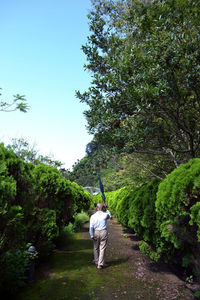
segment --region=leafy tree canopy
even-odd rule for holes
[[[200,12],[200,1],[184,0],[158,0],[154,1],[126,0],[94,0],[92,9],[89,15],[89,26],[91,33],[86,44],[82,48],[88,62],[84,67],[92,74],[92,83],[90,88],[84,93],[77,92],[77,97],[83,102],[88,104],[89,108],[85,113],[88,123],[88,129],[101,144],[108,144],[118,150],[129,153],[136,152],[154,155],[163,155],[171,158],[176,167],[182,162],[199,155],[200,135],[200,80],[199,76],[200,60],[199,46],[200,32],[199,16]]]

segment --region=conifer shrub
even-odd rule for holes
[[[115,210],[117,203],[117,202],[116,198],[119,191],[118,189],[117,191],[107,192],[105,192],[105,201],[108,205],[108,207],[109,211],[113,214],[115,214]],[[104,202],[101,195],[103,194],[99,193],[97,195],[93,196],[93,199],[91,209],[93,209],[97,206],[95,205],[99,203],[104,203]]]
[[[17,292],[19,288],[24,286],[26,281],[26,274],[28,267],[28,254],[27,250],[22,248],[17,248],[19,249],[12,249],[7,251],[3,254],[1,268],[3,267],[4,271],[2,278],[1,276],[0,285],[0,295],[2,291],[3,297],[5,296],[5,299],[9,299],[7,297],[12,294],[12,295]]]
[[[167,261],[172,261],[185,267],[192,268],[194,273],[200,276],[200,249],[199,244],[200,222],[200,159],[196,158],[191,160],[187,163],[181,165],[166,177],[159,186],[156,203],[156,207],[157,227],[160,232],[160,237],[157,241],[156,247],[161,256]]]
[[[119,198],[120,197],[118,197],[121,192],[121,189],[118,190],[106,193],[105,196],[106,194],[106,201],[108,205],[109,211],[112,213],[110,214],[116,215],[116,210]]]
[[[84,191],[82,187],[72,183],[62,176],[58,170],[44,164],[34,166],[33,164],[25,162],[12,151],[5,148],[3,144],[0,144],[0,266],[0,292],[14,292],[24,284],[26,276],[26,259],[23,261],[26,250],[26,245],[29,243],[33,244],[38,252],[39,258],[47,256],[55,246],[55,241],[73,218],[73,214],[88,208],[90,204],[91,198],[90,194]],[[13,286],[13,290],[8,288]]]
[[[129,212],[130,203],[133,201],[134,197],[134,191],[135,191],[132,187],[128,186],[126,187],[124,187],[119,190],[118,189],[118,193],[116,193],[116,198],[115,200],[117,204],[116,203],[115,213],[117,220],[122,226],[126,228],[128,227],[129,217],[128,210]]]
[[[92,195],[90,203],[90,207],[89,208],[90,210],[94,210],[94,207],[95,209],[97,202],[98,204],[97,198],[98,200],[97,196],[98,198],[98,194],[96,195]]]
[[[140,241],[139,246],[139,248],[141,251],[143,253],[152,259],[152,260],[157,261],[160,259],[160,255],[150,246],[150,244],[144,241]]]
[[[31,242],[36,248],[39,254],[41,259],[44,258],[51,253],[51,252],[55,247],[54,240],[58,237],[59,233],[59,229],[57,224],[56,221],[56,212],[55,210],[51,210],[47,208],[42,208],[35,207],[31,217],[31,221],[32,221],[29,225],[29,230],[31,231],[31,235],[29,237],[29,242]]]
[[[153,246],[157,237],[156,222],[156,216],[155,207],[156,195],[160,181],[161,180],[155,179],[135,189],[132,193],[132,201],[130,202],[130,206],[128,214],[128,219],[129,219],[128,223],[129,227],[133,229],[145,242],[150,242]]]
[[[41,208],[48,208],[51,210],[55,210],[56,214],[56,223],[60,229],[68,223],[72,219],[73,213],[73,203],[74,189],[72,189],[71,182],[62,176],[58,170],[49,166],[44,164],[40,164],[35,167],[33,171],[34,178],[35,184],[35,190],[36,194],[35,199],[35,206]]]
[[[200,199],[199,202],[198,202],[191,207],[190,211],[191,211],[189,224],[192,226],[196,226],[197,228],[197,238],[199,243],[200,241]]]
[[[85,211],[89,209],[92,201],[93,196],[81,186],[74,182],[72,182],[71,185],[73,193],[73,214],[78,213],[82,212],[80,211]]]

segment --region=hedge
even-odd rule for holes
[[[139,235],[142,240],[140,243],[140,250],[155,260],[163,259],[167,262],[171,262],[179,265],[186,269],[194,275],[200,277],[200,183],[200,158],[190,160],[188,163],[181,165],[171,173],[162,181],[155,179],[140,186],[135,188],[131,187],[125,187],[113,192],[105,193],[107,202],[110,210],[116,216],[118,221],[125,227],[130,227]],[[95,198],[97,202],[102,202],[100,194]]]
[[[40,259],[48,255],[55,246],[55,242],[62,232],[63,228],[73,220],[74,215],[81,211],[89,208],[92,196],[81,187],[63,177],[57,169],[44,164],[34,166],[33,164],[25,162],[21,159],[11,150],[6,149],[3,144],[0,144],[0,246],[0,291],[8,292],[15,291],[25,283],[25,276],[27,265],[27,259],[22,265],[21,261],[27,253],[27,245],[33,244],[36,248],[39,254]],[[16,267],[20,264],[20,268]]]

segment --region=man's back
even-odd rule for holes
[[[101,230],[106,228],[107,224],[107,219],[111,218],[111,215],[109,211],[108,210],[105,212],[101,211],[97,211],[96,213],[91,216],[90,223],[90,227],[91,225],[94,229],[95,230]]]
[[[97,210],[97,212],[90,217],[90,227],[89,232],[92,239],[94,235],[94,230],[102,230],[107,228],[107,220],[112,217],[108,209],[106,212],[104,212],[101,210]]]
[[[100,269],[104,266],[105,260],[105,253],[107,242],[108,237],[107,228],[107,220],[112,217],[111,216],[110,212],[107,210],[106,212],[102,212],[103,206],[107,208],[107,204],[98,203],[96,207],[97,212],[90,217],[90,225],[89,232],[94,244],[94,262],[97,266],[98,269]]]

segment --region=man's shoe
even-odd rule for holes
[[[103,266],[101,265],[97,265],[97,269],[103,269]]]

